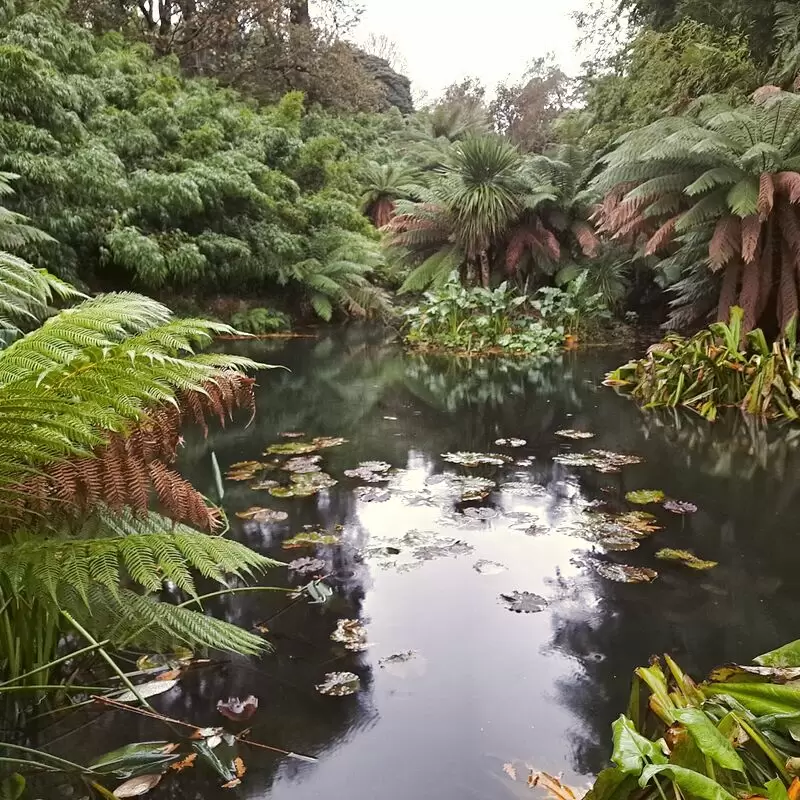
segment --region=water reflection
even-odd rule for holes
[[[341,529],[342,543],[317,551],[332,572],[336,595],[328,606],[290,605],[275,595],[240,595],[215,601],[214,612],[245,626],[266,624],[276,652],[257,663],[235,658],[192,675],[158,703],[167,713],[205,725],[220,723],[213,706],[221,696],[255,694],[262,701],[253,738],[321,758],[313,765],[250,752],[243,796],[299,800],[327,795],[406,800],[410,796],[481,796],[515,788],[502,774],[502,762],[518,758],[579,783],[603,767],[609,748],[609,724],[626,704],[630,671],[653,653],[669,650],[687,669],[700,674],[718,661],[742,660],[796,636],[794,520],[798,511],[796,433],[765,433],[744,427],[646,415],[598,383],[603,373],[628,355],[601,351],[567,355],[547,364],[457,360],[405,355],[382,333],[351,328],[321,340],[298,340],[271,347],[255,342],[242,345],[248,355],[290,368],[261,374],[257,417],[248,428],[236,424],[203,440],[189,436],[183,466],[195,483],[213,495],[212,450],[224,468],[235,461],[254,459],[284,430],[349,438],[348,445],[324,451],[324,467],[340,484],[311,499],[277,500],[242,483],[227,483],[225,504],[230,514],[257,503],[290,512],[285,524],[234,523],[232,534],[258,549],[286,560],[314,552],[282,550],[281,542],[307,525]],[[625,491],[656,487],[701,509],[688,518],[657,511],[663,529],[634,552],[607,555],[612,561],[659,568],[661,575],[653,585],[611,584],[586,567],[585,557],[597,549],[586,533],[586,514],[597,501],[621,511]],[[499,513],[491,519],[473,519],[444,473],[467,475],[467,471],[440,459],[445,451],[492,451],[499,437],[524,437],[527,446],[506,452],[521,462],[469,471],[501,485],[482,505]],[[105,715],[85,734],[61,741],[65,753],[101,751],[134,738],[159,738],[165,732],[142,722]],[[612,475],[557,464],[552,456],[591,447],[643,455],[645,462]],[[344,471],[365,460],[388,461],[396,470],[386,502],[359,501]],[[228,797],[198,769],[158,788],[159,797]],[[362,677],[362,693],[350,698],[322,697],[313,690],[324,672],[348,670]],[[371,648],[352,654],[329,640],[339,618],[365,619]],[[721,565],[708,574],[654,561],[656,548],[688,547]],[[550,601],[539,614],[512,614],[498,600],[501,592],[531,591]],[[411,650],[420,656],[413,670],[387,671],[383,658]],[[594,431],[592,442],[566,442],[553,434],[564,427]],[[500,563],[507,569],[482,575],[472,567],[480,559]],[[281,573],[270,581],[299,586],[304,577]]]

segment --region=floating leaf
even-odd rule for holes
[[[529,788],[541,787],[545,789],[550,796],[557,800],[577,800],[579,792],[564,784],[557,778],[552,776],[545,772],[539,772],[531,770],[527,781]]]
[[[594,438],[595,434],[591,432],[572,429],[563,429],[555,432],[556,436],[573,440],[582,440]]]
[[[197,758],[197,753],[190,753],[183,759],[171,765],[170,769],[180,772],[184,770],[193,766],[195,761]]]
[[[327,449],[333,447],[340,446],[348,442],[347,438],[341,437],[317,437],[312,440],[312,442],[317,449]]]
[[[266,465],[258,461],[243,461],[232,464],[225,474],[225,479],[233,481],[243,481],[252,479],[256,473],[264,469]]]
[[[372,472],[379,473],[387,472],[391,469],[391,465],[388,462],[372,460],[374,461],[363,461],[358,464],[359,468],[368,470]]]
[[[187,664],[193,659],[194,654],[190,649],[183,647],[175,647],[172,653],[167,653],[149,654],[141,656],[136,663],[137,669],[141,671],[147,671],[159,669],[172,669],[178,666]]]
[[[355,652],[360,652],[366,650],[369,646],[367,642],[367,633],[361,622],[356,619],[340,619],[337,623],[337,627],[330,637],[332,641],[340,643],[344,645],[345,649]]]
[[[489,465],[500,466],[504,464],[509,463],[514,459],[504,455],[492,453],[487,454],[467,451],[453,452],[443,453],[442,458],[446,461],[466,467],[476,467],[482,465]]]
[[[259,702],[255,696],[250,695],[243,699],[236,697],[231,697],[224,701],[219,699],[216,706],[219,713],[228,719],[235,721],[244,721],[249,719],[254,715],[258,708]]]
[[[662,528],[655,524],[656,517],[648,512],[640,511],[630,511],[619,515],[614,518],[618,524],[642,538],[658,531]]]
[[[89,765],[93,771],[100,774],[109,775],[122,779],[159,770],[163,771],[170,764],[176,761],[179,757],[172,754],[178,745],[164,741],[150,741],[133,743],[105,754],[96,759]]]
[[[461,502],[476,502],[485,499],[496,486],[496,482],[480,477],[466,477],[459,480],[457,484],[461,490]]]
[[[495,441],[495,445],[516,448],[525,446],[528,442],[524,439],[518,438],[502,438]]]
[[[121,702],[133,702],[140,698],[147,698],[159,695],[172,689],[179,682],[176,678],[171,680],[155,680],[140,684],[136,686],[136,693],[129,691],[124,692],[115,699]]]
[[[766,679],[773,683],[782,684],[800,680],[800,667],[771,667],[728,664],[714,669],[709,675],[708,680],[712,682],[725,682],[733,680],[747,681],[747,676],[754,676]],[[800,716],[795,715],[793,722],[800,723]]]
[[[278,434],[280,437],[288,439],[297,439],[302,438],[306,435],[301,432],[282,432]]]
[[[265,455],[300,455],[312,453],[316,451],[318,447],[312,443],[306,442],[287,442],[270,445],[264,452]]]
[[[665,548],[656,552],[655,556],[661,560],[674,561],[696,570],[708,570],[718,566],[718,561],[702,560],[690,551],[686,550]]]
[[[500,598],[509,610],[519,613],[535,613],[543,611],[548,605],[548,601],[544,598],[536,594],[525,591],[524,592],[514,591],[515,592],[501,594]]]
[[[499,485],[502,492],[516,496],[525,497],[537,497],[547,494],[547,488],[539,484],[523,481],[512,481]]]
[[[469,507],[464,509],[463,514],[470,519],[485,520],[489,520],[497,518],[500,515],[496,509],[485,507]]]
[[[608,562],[596,560],[591,560],[591,565],[600,576],[612,581],[624,583],[649,583],[653,581],[658,577],[658,573],[652,569]]]
[[[309,455],[290,458],[282,467],[283,470],[294,473],[311,473],[320,472],[319,462],[323,459],[318,455]]]
[[[474,548],[470,545],[462,540],[448,539],[431,544],[423,545],[414,549],[413,554],[415,558],[425,561],[443,557],[455,557],[472,553]]]
[[[517,773],[516,769],[512,763],[508,762],[503,765],[503,770],[512,780],[517,781]]]
[[[602,473],[615,473],[620,472],[623,466],[642,463],[643,459],[639,456],[617,453],[610,451],[598,449],[593,449],[586,453],[570,453],[560,454],[554,457],[555,462],[574,467],[591,467]]]
[[[331,545],[339,543],[339,536],[323,532],[313,531],[299,533],[289,539],[285,540],[282,545],[284,549],[289,549],[318,546],[319,545]]]
[[[499,574],[507,570],[506,566],[498,562],[482,559],[480,559],[473,564],[473,569],[482,575],[494,575]]]
[[[386,502],[390,497],[390,491],[384,488],[372,486],[361,486],[356,488],[355,494],[358,499],[364,502]]]
[[[426,660],[418,655],[415,651],[411,650],[403,652],[396,653],[383,658],[379,659],[378,663],[379,667],[395,677],[401,678],[418,677],[424,674],[427,664]]]
[[[344,474],[346,477],[359,479],[368,483],[378,483],[390,480],[390,476],[380,472],[373,471],[364,467],[357,467],[359,468],[345,470]]]
[[[274,497],[282,499],[295,497],[295,493],[291,487],[276,486],[269,489],[269,493]]]
[[[146,794],[157,785],[161,780],[162,774],[145,774],[130,779],[121,784],[113,791],[113,795],[118,798],[127,798],[140,796]]]
[[[289,570],[302,574],[318,573],[326,571],[327,566],[326,562],[320,559],[308,557],[292,560],[288,565]]]
[[[293,489],[296,493],[300,489],[313,489],[316,491],[329,488],[337,484],[337,481],[328,474],[324,472],[309,473],[292,474],[290,479],[293,485]]]
[[[667,500],[663,503],[663,507],[667,510],[673,513],[682,515],[696,513],[698,509],[696,505],[690,502],[671,500]]]
[[[663,491],[659,490],[647,490],[643,489],[626,492],[625,498],[628,502],[639,505],[650,504],[655,504],[662,503],[665,499],[665,495]]]
[[[625,535],[612,535],[599,539],[598,544],[607,551],[631,551],[636,549],[640,546],[640,542],[635,539],[631,536]]]
[[[526,467],[533,466],[534,460],[533,456],[528,458],[520,459],[514,462],[517,466]]]
[[[255,491],[263,490],[267,490],[271,489],[280,485],[278,481],[272,480],[264,480],[251,484],[249,488]]]
[[[273,522],[279,522],[288,519],[288,514],[283,511],[279,511],[261,507],[253,506],[244,511],[236,512],[236,516],[240,518],[264,523]]]
[[[360,678],[352,672],[335,672],[326,674],[322,683],[316,685],[316,690],[321,694],[331,696],[346,696],[355,694],[360,688]]]

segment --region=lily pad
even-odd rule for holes
[[[682,515],[696,513],[698,509],[696,505],[690,502],[673,500],[666,500],[663,504],[663,506],[666,510],[676,514]]]
[[[486,498],[492,490],[496,488],[496,483],[489,479],[478,477],[466,477],[458,480],[457,485],[461,490],[461,502],[469,502],[480,501]]]
[[[273,522],[279,522],[288,519],[288,513],[261,507],[253,506],[244,511],[235,513],[238,518],[264,523]]]
[[[288,565],[289,570],[302,574],[314,574],[322,572],[326,570],[327,566],[326,562],[320,559],[309,557],[292,560]]]
[[[653,581],[658,577],[658,573],[654,570],[644,567],[638,567],[597,560],[591,560],[591,565],[600,576],[612,581],[624,583],[649,583]]]
[[[521,497],[538,497],[547,494],[547,488],[540,484],[523,481],[511,481],[500,485],[500,490],[504,493]]]
[[[185,647],[175,647],[172,653],[165,653],[147,654],[140,657],[136,662],[137,669],[143,671],[174,669],[187,664],[195,657],[193,651]]]
[[[298,488],[303,490],[310,489],[317,491],[329,488],[339,483],[327,473],[323,472],[316,472],[314,473],[296,473],[291,475],[290,479],[294,487],[294,491],[298,493]]]
[[[423,545],[414,549],[413,554],[415,558],[421,561],[426,561],[444,557],[455,557],[472,553],[474,548],[465,541],[454,539],[446,539],[431,544]]]
[[[316,449],[328,449],[328,448],[340,446],[348,442],[347,438],[339,437],[321,436],[323,437],[315,437],[312,442]]]
[[[263,480],[257,482],[250,485],[249,489],[256,491],[265,490],[265,491],[279,486],[280,484],[277,480]]]
[[[500,438],[495,441],[495,445],[516,448],[525,446],[528,442],[524,439],[518,438]]]
[[[500,466],[504,464],[509,463],[514,459],[504,455],[493,453],[482,453],[466,451],[453,452],[443,453],[442,458],[446,461],[466,467],[473,468],[482,465],[487,465]]]
[[[286,439],[296,439],[303,438],[306,434],[300,432],[289,431],[291,432],[280,432],[279,436]]]
[[[535,613],[543,611],[548,605],[548,601],[544,598],[536,594],[525,591],[521,592],[516,591],[509,593],[504,593],[500,595],[500,599],[508,609],[517,613]]]
[[[371,460],[373,461],[367,461],[359,462],[358,467],[376,473],[382,473],[387,472],[391,469],[391,465],[388,462]]]
[[[708,570],[718,566],[718,562],[714,561],[700,559],[693,553],[687,550],[665,548],[656,552],[655,556],[661,560],[674,561],[696,570]]]
[[[626,492],[625,498],[628,502],[639,505],[652,504],[661,504],[665,499],[664,491],[658,490],[643,489]]]
[[[331,696],[346,696],[355,694],[360,688],[360,678],[352,672],[335,672],[326,674],[322,683],[315,686],[316,690],[321,694]]]
[[[289,539],[285,540],[281,546],[285,549],[293,549],[317,546],[327,546],[337,544],[340,538],[337,535],[318,531],[309,531],[299,533]]]
[[[257,697],[250,695],[243,699],[236,697],[231,697],[224,701],[220,699],[217,703],[217,709],[220,714],[228,719],[235,721],[244,721],[249,719],[257,712],[259,702]]]
[[[507,570],[506,566],[498,562],[484,559],[480,559],[473,564],[473,569],[481,575],[497,575]]]
[[[568,466],[592,468],[602,473],[619,473],[624,466],[642,463],[643,459],[638,456],[597,449],[593,449],[585,453],[566,453],[555,456],[554,461]]]
[[[426,660],[415,651],[410,650],[408,651],[392,654],[378,660],[379,668],[396,677],[401,678],[418,677],[424,674],[427,664]]]
[[[534,457],[527,457],[529,458],[519,459],[514,463],[518,466],[524,467],[528,467],[533,466],[534,461]]]
[[[354,619],[340,619],[337,623],[337,627],[330,637],[332,641],[343,644],[346,649],[355,652],[360,652],[365,650],[370,646],[367,642],[367,633],[360,620]]]
[[[490,520],[499,517],[499,513],[495,508],[481,507],[469,507],[464,509],[463,514],[470,519],[485,520]]]
[[[266,465],[258,461],[243,461],[235,463],[230,466],[225,474],[226,479],[232,481],[244,481],[252,479],[258,472],[264,469]]]
[[[615,517],[615,521],[620,525],[633,533],[640,538],[644,538],[660,530],[661,526],[655,524],[656,520],[655,516],[647,512],[635,510],[626,512]]]
[[[640,544],[632,535],[612,535],[610,536],[601,538],[598,543],[601,547],[607,551],[631,551],[639,548]]]
[[[320,472],[319,462],[322,460],[320,455],[309,455],[307,456],[300,456],[291,458],[283,465],[282,469],[288,472],[306,474]]]
[[[388,475],[381,472],[376,472],[364,467],[357,467],[359,468],[345,470],[343,474],[347,477],[358,479],[368,483],[377,483],[389,481],[391,476]]]
[[[594,438],[595,434],[591,432],[572,429],[563,429],[555,432],[556,436],[573,440],[582,440]]]
[[[391,497],[389,490],[381,487],[369,486],[361,486],[356,488],[355,494],[358,499],[364,502],[385,502]]]
[[[310,442],[303,442],[297,441],[295,442],[287,442],[270,445],[264,452],[265,455],[301,455],[313,453],[319,448],[314,444]]]

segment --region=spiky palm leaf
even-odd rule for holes
[[[700,308],[712,304],[692,292],[700,286],[716,293],[717,318],[727,320],[732,303],[744,308],[743,332],[765,323],[772,329],[782,330],[798,309],[798,257],[800,253],[800,171],[800,97],[766,86],[746,105],[733,109],[709,100],[693,110],[693,117],[667,119],[628,134],[615,150],[605,158],[605,168],[594,186],[608,196],[600,211],[601,229],[615,237],[639,240],[644,255],[663,254],[673,282],[681,280],[675,312],[683,319],[697,314],[683,310],[684,300]],[[706,268],[724,271],[722,282],[680,277]]]
[[[392,218],[397,200],[414,196],[421,179],[418,171],[403,163],[378,164],[370,161],[364,168],[361,176],[363,191],[360,199],[362,211],[369,217],[377,228],[383,228]]]

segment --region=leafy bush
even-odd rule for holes
[[[589,272],[584,270],[562,287],[544,287],[539,289],[531,305],[539,314],[543,322],[547,325],[561,329],[573,337],[578,337],[596,327],[600,323],[611,318],[602,292],[593,292],[589,284]]]
[[[742,337],[744,311],[738,307],[732,307],[730,323],[716,323],[689,338],[673,334],[649,348],[646,358],[629,362],[608,375],[605,382],[629,393],[648,408],[665,407],[685,407],[697,412],[708,420],[715,420],[721,408],[736,407],[749,414],[773,418],[782,417],[793,420],[800,418],[800,361],[797,354],[796,317],[791,321],[782,337],[769,346],[762,331],[757,329]]]
[[[242,332],[254,334],[265,334],[288,330],[290,326],[290,321],[288,316],[282,312],[260,307],[256,307],[232,315],[230,322],[233,327]]]
[[[411,345],[426,348],[470,352],[505,351],[535,355],[556,352],[563,343],[564,331],[562,327],[550,327],[526,313],[529,297],[518,296],[506,281],[494,290],[480,288],[464,289],[454,275],[449,283],[439,290],[425,293],[421,304],[406,310],[405,315],[410,324],[405,339]]]

